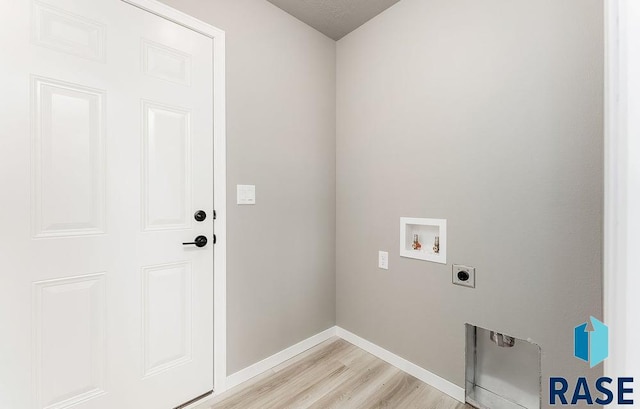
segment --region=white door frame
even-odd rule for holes
[[[214,207],[217,213],[214,231],[217,238],[217,243],[214,248],[214,298],[212,308],[214,308],[214,332],[213,337],[214,343],[212,347],[214,351],[214,384],[212,388],[216,395],[225,391],[227,374],[226,369],[226,220],[226,160],[225,59],[225,32],[156,0],[121,0],[127,3],[176,23],[211,38],[213,42],[213,77],[214,159]]]
[[[640,353],[636,350],[640,340],[638,313],[640,309],[640,297],[637,293],[640,283],[640,201],[640,81],[637,74],[640,69],[640,6],[637,0],[606,0],[605,5],[605,42],[606,52],[605,99],[605,189],[604,264],[604,313],[606,322],[610,327],[610,355],[605,364],[605,375],[613,377],[640,376]]]

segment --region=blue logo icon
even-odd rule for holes
[[[590,318],[593,329],[588,330],[588,321],[574,328],[574,357],[590,363],[590,367],[593,368],[605,360],[608,356],[608,326],[592,316]]]

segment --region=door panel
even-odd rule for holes
[[[0,64],[2,68],[0,110],[0,180],[3,190],[0,217],[0,323],[4,341],[0,353],[0,408],[43,409],[171,408],[211,390],[213,381],[213,219],[197,222],[192,218],[197,209],[213,214],[213,40],[118,0],[0,0]],[[183,246],[201,234],[210,240],[206,247]]]
[[[35,362],[34,371],[36,386],[37,407],[67,407],[79,402],[91,399],[105,393],[105,382],[107,363],[106,349],[105,296],[104,274],[95,274],[69,279],[53,280],[34,283],[34,326]]]
[[[106,25],[93,21],[51,5],[39,2],[33,2],[33,17],[32,28],[34,42],[38,45],[69,54],[98,61],[105,61]]]
[[[142,51],[143,55],[143,72],[149,76],[173,82],[187,86],[191,86],[191,55],[169,47],[162,44],[156,43],[147,39],[143,39]]]
[[[191,158],[190,111],[166,106],[148,101],[143,101],[143,167],[144,213],[143,217],[145,230],[162,230],[190,228],[192,219],[189,214],[192,207],[191,202]]]
[[[150,376],[189,361],[192,359],[192,313],[191,309],[192,301],[192,289],[191,264],[187,262],[181,262],[163,265],[143,268],[144,292],[144,351],[145,357],[144,376]]]
[[[32,82],[32,127],[34,131],[32,160],[33,190],[32,195],[35,237],[66,237],[84,234],[104,234],[105,207],[104,174],[104,127],[105,92],[69,83],[34,76]]]

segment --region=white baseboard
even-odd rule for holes
[[[379,358],[461,402],[465,402],[465,389],[460,387],[413,363],[342,328],[336,326],[328,329],[296,344],[261,361],[237,372],[227,377],[225,384],[225,391],[249,380],[254,377],[272,369],[284,362],[321,343],[335,336],[339,337],[347,341]],[[224,392],[224,391],[216,391],[216,396]]]
[[[465,392],[464,388],[458,386],[421,367],[420,367],[397,355],[364,339],[340,327],[336,327],[336,335],[394,366],[399,369],[411,375],[446,394],[463,403],[465,402]]]
[[[226,391],[246,381],[271,369],[313,347],[335,336],[336,336],[336,327],[332,327],[324,331],[300,342],[261,361],[237,372],[227,377],[225,387]],[[218,394],[224,391],[219,391]]]

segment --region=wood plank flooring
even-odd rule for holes
[[[462,409],[471,407],[463,404],[355,346],[339,338],[333,338],[216,398],[211,409],[380,409]]]

